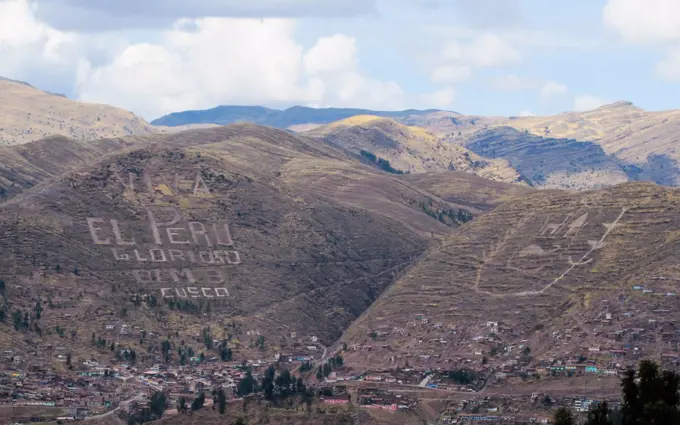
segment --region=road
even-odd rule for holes
[[[119,410],[121,405],[127,403],[131,402],[135,400],[143,398],[145,394],[144,393],[140,393],[135,396],[131,398],[120,403],[119,406],[101,415],[89,416],[85,418],[85,421],[89,421],[93,420],[100,419],[113,415],[115,412]]]
[[[419,383],[419,387],[426,387],[428,383],[429,383],[433,376],[434,375],[428,375]]]
[[[596,393],[602,396],[609,397],[617,397],[620,393],[613,390],[609,393],[605,390],[597,389],[593,389],[589,391],[581,391],[557,386],[553,387],[545,387],[525,389],[515,388],[504,390],[493,391],[486,388],[482,391],[461,391],[445,389],[435,389],[427,387],[423,387],[418,384],[396,384],[383,382],[363,381],[343,381],[344,385],[357,386],[387,386],[389,390],[396,392],[414,393],[431,392],[434,394],[444,394],[473,396],[529,396],[536,392],[545,393],[558,394],[564,396],[583,396],[589,393]]]

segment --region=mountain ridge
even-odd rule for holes
[[[291,126],[311,123],[326,124],[356,115],[374,115],[388,117],[403,117],[411,115],[422,115],[440,111],[431,109],[427,110],[420,110],[410,109],[399,111],[379,111],[357,108],[316,108],[301,106],[294,106],[281,110],[258,106],[221,105],[210,109],[175,112],[150,121],[152,125],[169,126],[177,126],[189,124],[210,124],[227,125],[249,119],[254,123],[279,128],[287,128]]]
[[[38,89],[28,83],[7,79],[0,79],[0,145],[9,145],[20,144],[41,139],[49,136],[60,135],[80,140],[89,141],[101,138],[138,134],[155,133],[156,129],[141,118],[128,111],[108,105],[76,101]]]

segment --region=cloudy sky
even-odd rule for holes
[[[294,105],[367,107],[376,109],[441,108],[471,114],[499,115],[550,114],[564,111],[591,109],[608,102],[628,99],[643,108],[653,110],[680,108],[680,0],[115,0],[0,0],[0,76],[27,81],[40,88],[83,100],[107,103],[126,108],[148,119],[179,110],[208,108],[221,104],[241,104],[283,107]]]

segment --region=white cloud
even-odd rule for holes
[[[505,41],[494,34],[488,33],[482,33],[475,37],[468,43],[461,43],[458,39],[451,40],[445,44],[442,53],[442,59],[449,63],[456,63],[478,68],[487,68],[518,64],[521,60],[521,55],[515,48]]]
[[[307,52],[302,59],[306,76],[309,77],[309,86],[302,90],[301,100],[305,99],[306,103],[312,102],[336,106],[355,106],[359,101],[363,107],[382,109],[399,109],[404,107],[404,92],[395,82],[378,80],[366,77],[360,74],[358,67],[356,39],[342,34],[320,38],[316,45]]]
[[[557,83],[552,81],[548,81],[542,86],[541,91],[541,95],[544,97],[551,97],[565,94],[567,92],[567,88],[565,85]]]
[[[55,28],[88,32],[96,32],[135,28],[162,28],[172,24],[176,20],[182,18],[198,19],[206,17],[249,18],[275,17],[279,18],[310,17],[346,17],[370,13],[375,10],[376,0],[213,0],[39,0],[31,0],[40,7],[36,11],[39,18]]]
[[[74,35],[57,31],[36,20],[32,9],[26,0],[8,0],[0,2],[0,75],[13,76],[25,71],[40,61],[48,61],[54,64],[61,62],[63,50],[76,39]]]
[[[537,82],[533,79],[520,77],[515,74],[508,74],[495,77],[490,80],[490,86],[494,89],[499,91],[512,92],[527,90],[537,87]]]
[[[532,112],[527,110],[523,110],[525,111],[520,111],[518,116],[523,117],[532,117],[537,115]]]
[[[428,67],[429,67],[430,81],[436,84],[450,85],[469,80],[477,69],[486,68],[493,68],[518,64],[522,60],[519,52],[504,40],[493,34],[486,33],[477,33],[472,36],[452,36],[444,42],[437,54],[430,57]]]
[[[431,81],[436,84],[453,84],[465,81],[471,77],[472,71],[469,67],[458,65],[444,65],[442,66],[435,67],[431,74]]]
[[[661,77],[670,81],[680,81],[680,46],[670,50],[666,58],[661,62],[657,65],[655,70],[657,75]]]
[[[573,110],[576,111],[581,112],[593,110],[598,108],[609,103],[610,102],[590,95],[583,95],[581,96],[575,96],[573,104]]]
[[[680,2],[676,0],[608,0],[603,9],[602,19],[605,26],[617,32],[625,41],[637,43],[652,43],[674,41],[680,40]]]
[[[437,109],[447,109],[452,107],[454,103],[456,93],[454,87],[445,87],[432,93],[429,93],[419,96],[418,103],[424,109],[428,109],[432,108]]]
[[[368,78],[359,72],[356,54],[356,39],[341,34],[322,38],[306,53],[294,37],[295,21],[284,19],[251,20],[247,19],[208,18],[194,21],[193,29],[187,30],[186,21],[180,21],[155,44],[143,43],[131,45],[109,64],[98,67],[81,66],[78,93],[83,100],[111,103],[132,110],[146,118],[152,118],[174,111],[188,109],[201,109],[227,103],[236,104],[290,103],[332,106],[360,106],[369,108],[396,109],[404,107],[404,93],[396,83]]]

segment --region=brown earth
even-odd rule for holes
[[[79,358],[113,356],[90,347],[91,334],[108,337],[105,324],[130,325],[129,336],[116,336],[124,345],[155,357],[161,337],[178,334],[172,340],[175,345],[182,338],[199,338],[202,327],[210,326],[215,338],[229,338],[232,349],[253,356],[293,348],[289,335],[318,336],[324,344],[331,344],[405,268],[414,262],[434,238],[442,237],[458,224],[459,205],[465,205],[464,187],[458,190],[456,206],[421,188],[417,180],[385,173],[352,160],[342,152],[316,140],[268,128],[249,125],[230,126],[159,135],[102,140],[87,145],[58,138],[5,149],[30,188],[10,194],[0,210],[2,277],[6,282],[6,312],[29,312],[42,332],[13,329],[10,318],[0,325],[0,349],[13,348],[21,352],[48,343],[70,347]],[[515,190],[515,186],[486,183],[493,194],[470,201],[480,212]],[[73,168],[17,153],[34,146],[72,160]],[[149,213],[159,221],[170,222],[176,212],[180,221],[154,235]],[[265,337],[267,353],[252,348],[259,334]],[[181,312],[161,295],[182,297]],[[40,300],[45,310],[37,321],[34,306]],[[15,178],[5,170],[1,175],[12,187]],[[199,230],[207,229],[212,248]],[[69,151],[51,152],[57,146],[67,146]],[[146,330],[147,340],[140,342],[140,329]],[[465,180],[462,173],[451,173],[458,181]],[[114,229],[117,225],[121,239],[116,241]],[[57,336],[56,328],[65,330],[64,337]],[[37,355],[49,362],[49,352]],[[223,228],[226,222],[233,242]],[[186,288],[198,288],[196,295]]]
[[[521,176],[502,159],[488,160],[462,147],[441,140],[433,134],[419,127],[403,125],[392,119],[365,115],[359,115],[308,131],[303,134],[319,137],[331,144],[358,154],[363,150],[389,161],[395,169],[413,174],[425,172],[446,171],[462,171],[478,175],[495,181],[523,183]]]
[[[589,358],[598,358],[598,354],[588,353],[588,346],[619,350],[626,343],[641,347],[640,356],[658,358],[662,350],[674,349],[679,344],[676,339],[664,339],[663,332],[671,332],[679,318],[680,304],[675,294],[680,271],[676,264],[680,250],[680,191],[651,184],[629,183],[606,189],[575,194],[561,191],[540,191],[506,202],[489,213],[455,230],[438,245],[433,245],[418,263],[385,292],[350,328],[341,339],[348,343],[373,347],[370,351],[360,350],[348,354],[348,362],[360,368],[376,368],[407,364],[417,367],[447,367],[447,359],[469,359],[480,363],[483,357],[473,352],[484,351],[492,364],[513,360],[519,351],[488,355],[492,346],[530,346],[532,357],[545,359],[555,356],[566,359],[585,352]],[[501,324],[498,331],[489,331],[489,321]],[[385,337],[372,342],[371,334],[381,332]],[[634,289],[635,284],[654,292],[646,293]],[[622,337],[615,338],[615,331],[623,331]]]
[[[132,134],[155,133],[156,129],[141,118],[127,111],[107,105],[75,101],[64,97],[39,90],[25,83],[0,78],[0,145],[15,145],[37,140],[54,135],[62,135],[78,140],[88,141],[106,137],[120,137]]]

